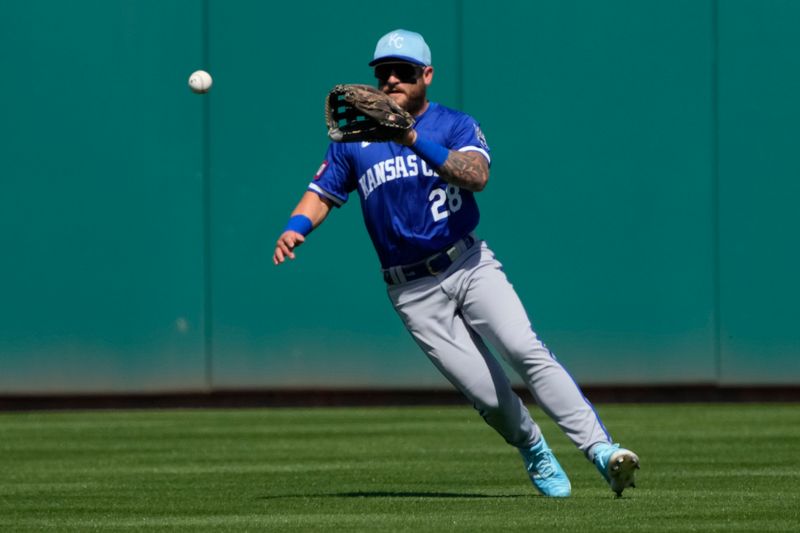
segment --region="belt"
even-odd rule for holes
[[[411,264],[391,267],[383,271],[384,280],[387,284],[392,285],[408,282],[428,276],[434,276],[443,272],[453,264],[460,256],[474,245],[477,240],[476,236],[471,233],[466,236],[447,248],[421,261]]]

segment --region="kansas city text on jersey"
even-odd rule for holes
[[[359,177],[358,182],[365,199],[376,189],[388,181],[400,178],[417,177],[420,173],[420,169],[423,176],[430,177],[439,176],[436,172],[430,168],[424,160],[418,158],[417,154],[405,155],[399,155],[392,158],[380,161],[369,168]]]

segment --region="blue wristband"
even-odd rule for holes
[[[313,225],[310,219],[306,215],[298,214],[291,217],[285,227],[283,232],[290,230],[301,234],[305,236],[313,229]]]
[[[413,151],[429,164],[433,165],[434,169],[440,168],[445,162],[449,155],[449,150],[443,146],[435,142],[422,138],[417,134],[417,139],[410,147]]]

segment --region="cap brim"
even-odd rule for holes
[[[430,65],[427,65],[418,59],[412,57],[399,55],[392,55],[390,56],[385,56],[375,59],[369,63],[369,66],[374,66],[381,63],[389,62],[393,62],[400,61],[412,63],[424,67]]]

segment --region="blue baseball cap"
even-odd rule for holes
[[[373,59],[368,66],[374,66],[379,63],[387,61],[396,60],[409,62],[423,66],[431,66],[431,54],[430,49],[422,36],[418,33],[413,32],[401,29],[397,29],[388,33],[379,39],[375,50]]]

